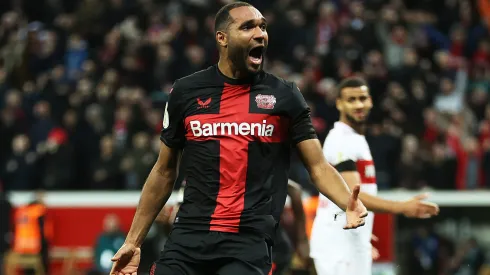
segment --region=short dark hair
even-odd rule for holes
[[[245,6],[254,7],[250,4],[245,2],[239,2],[241,1],[237,2],[236,2],[228,4],[224,6],[216,13],[215,20],[215,26],[214,24],[215,31],[225,31],[228,27],[231,21],[230,11],[236,8]]]
[[[338,84],[337,89],[337,98],[341,98],[341,91],[345,88],[355,88],[363,86],[368,86],[367,82],[362,78],[358,77],[349,77],[344,79]]]

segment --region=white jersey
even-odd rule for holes
[[[320,194],[318,207],[311,234],[310,254],[312,258],[324,264],[318,267],[318,275],[329,274],[343,275],[348,274],[371,274],[371,237],[374,219],[374,214],[370,211],[365,220],[365,225],[353,230],[342,230],[346,222],[345,212],[326,197]],[[323,151],[326,159],[332,166],[340,168],[346,163],[355,164],[355,168],[360,175],[361,191],[373,195],[377,195],[375,169],[370,150],[367,142],[364,136],[359,134],[347,124],[340,122],[336,122],[333,129],[329,133],[324,143]],[[329,272],[320,270],[322,266]],[[348,263],[353,260],[357,263]]]

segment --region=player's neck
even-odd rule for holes
[[[346,118],[344,117],[342,117],[338,120],[341,122],[347,125],[353,129],[356,132],[361,135],[364,135],[365,133],[366,126],[365,123],[358,123],[352,122]]]
[[[234,79],[240,79],[248,77],[247,73],[242,72],[236,69],[230,61],[222,57],[221,56],[218,62],[218,68],[223,75],[229,78]]]

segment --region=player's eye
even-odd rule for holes
[[[265,31],[267,29],[267,25],[265,23],[260,25],[262,31]]]
[[[346,100],[350,103],[354,103],[356,99],[357,98],[351,97],[350,97]]]
[[[364,102],[365,100],[366,102],[367,98],[366,96],[362,96],[361,98],[360,96],[360,101]]]
[[[242,29],[245,30],[249,30],[254,28],[254,26],[250,24],[247,24],[243,26]]]

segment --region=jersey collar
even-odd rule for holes
[[[358,134],[352,127],[343,122],[339,121],[338,121],[334,123],[334,128],[336,128],[343,131],[344,132],[356,134]]]

